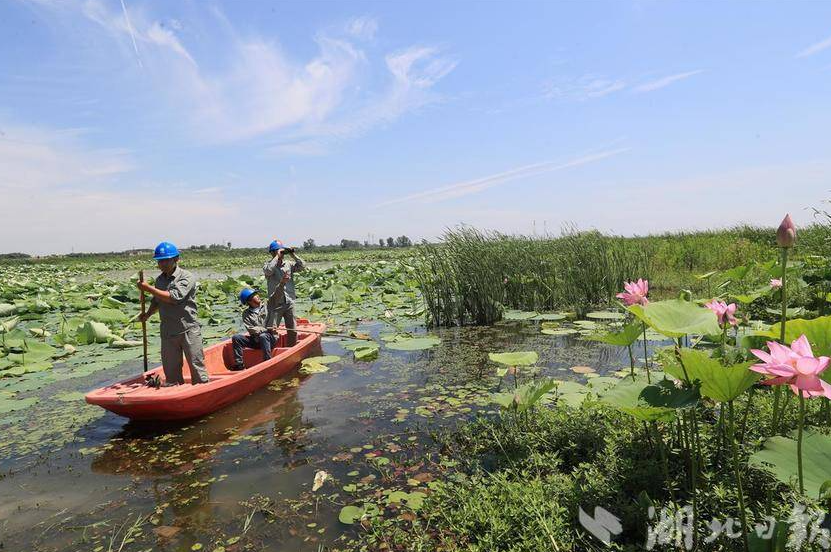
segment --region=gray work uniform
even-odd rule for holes
[[[172,275],[168,276],[163,273],[156,278],[154,285],[157,289],[169,292],[174,303],[170,304],[153,298],[151,304],[158,308],[160,319],[161,349],[162,362],[166,383],[184,383],[183,372],[183,354],[190,366],[192,383],[204,383],[209,381],[208,373],[205,367],[201,331],[197,318],[197,308],[195,300],[196,281],[193,275],[177,266]]]
[[[289,265],[276,256],[264,264],[263,270],[266,280],[269,299],[267,303],[268,315],[266,321],[267,326],[279,326],[281,319],[285,321],[285,325],[288,330],[289,346],[293,345],[296,339],[294,309],[294,304],[296,300],[296,294],[293,279],[294,274],[305,269],[305,265],[301,258],[295,256],[294,264]],[[284,274],[288,275],[289,279],[282,288],[280,285]]]
[[[256,308],[249,306],[244,312],[242,318],[243,325],[252,337],[256,337],[260,334],[266,332],[266,327],[267,309],[265,305],[261,305]]]
[[[249,334],[237,334],[232,337],[232,347],[234,359],[234,370],[244,367],[243,348],[260,348],[263,353],[263,359],[267,360],[271,358],[272,350],[277,344],[277,337],[268,331],[265,326],[265,322],[267,317],[267,309],[265,305],[261,305],[255,308],[250,306],[243,312],[243,324]]]

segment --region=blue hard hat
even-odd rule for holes
[[[176,246],[169,242],[161,242],[156,246],[153,259],[158,260],[162,260],[174,258],[180,255],[178,250]]]
[[[284,244],[280,241],[278,240],[274,240],[269,244],[269,248],[268,248],[270,252],[276,251],[284,248]]]
[[[241,304],[245,305],[251,297],[257,293],[257,291],[253,289],[249,288],[244,288],[239,295],[239,299]]]

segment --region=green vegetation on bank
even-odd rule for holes
[[[535,351],[491,353],[490,360],[510,368],[498,367],[495,374],[504,380],[489,399],[501,407],[500,417],[477,417],[471,424],[436,436],[443,476],[414,516],[363,515],[365,531],[353,546],[365,550],[425,551],[654,550],[752,551],[827,550],[831,544],[827,512],[831,504],[831,372],[831,316],[823,316],[829,301],[829,260],[820,245],[794,256],[794,229],[787,217],[766,256],[738,258],[743,263],[696,276],[707,285],[703,294],[681,289],[679,298],[656,300],[646,281],[629,282],[617,296],[625,310],[586,314],[589,320],[570,323],[555,315],[541,326],[555,335],[578,335],[628,350],[630,369],[600,375],[590,366],[573,366],[571,371],[591,376],[586,384],[540,376]],[[521,324],[540,319],[538,313],[510,313]],[[490,236],[491,243],[516,243],[513,238]],[[642,339],[643,355],[632,355]],[[608,320],[601,328],[594,320]]]
[[[682,232],[631,238],[605,235],[595,231],[566,231],[560,237],[548,238],[507,235],[464,227],[448,230],[439,244],[424,244],[416,248],[417,275],[432,325],[489,324],[501,319],[504,309],[545,311],[567,309],[580,313],[614,304],[614,297],[623,281],[641,277],[654,281],[653,294],[657,297],[674,296],[680,290],[689,290],[698,295],[713,291],[711,277],[705,277],[708,272],[743,266],[751,271],[743,280],[749,287],[764,284],[763,272],[751,269],[776,258],[775,230],[770,228],[741,226],[718,231]],[[831,252],[831,228],[817,223],[801,230],[795,256],[800,259],[811,257],[826,258]]]
[[[773,339],[790,346],[814,390],[830,380],[821,356],[831,354],[831,277],[824,226],[801,229],[796,247],[778,248],[773,229],[738,228],[727,231],[626,238],[574,232],[552,239],[487,234],[469,229],[452,230],[441,245],[303,253],[311,268],[298,277],[298,312],[356,339],[326,339],[324,355],[306,361],[296,373],[272,383],[268,390],[239,404],[241,421],[222,412],[182,430],[138,437],[81,400],[84,391],[121,377],[138,365],[140,327],[129,319],[138,311],[135,271],[152,267],[149,255],[19,260],[0,262],[0,464],[11,467],[0,479],[9,488],[31,484],[19,470],[53,469],[55,452],[70,451],[72,469],[134,474],[135,495],[111,496],[113,509],[105,522],[98,511],[67,513],[62,522],[44,521],[43,551],[62,538],[81,549],[104,549],[118,527],[136,525],[123,551],[208,549],[253,550],[294,545],[297,550],[505,551],[642,549],[654,538],[654,550],[678,549],[683,535],[656,533],[660,517],[695,512],[698,550],[746,550],[782,550],[781,534],[764,543],[755,537],[755,526],[773,518],[786,534],[798,503],[814,518],[828,506],[831,404],[825,397],[801,400],[787,386],[761,385],[764,375],[747,367],[764,360],[751,349],[774,350]],[[207,340],[221,339],[238,329],[237,293],[242,286],[261,285],[262,251],[184,251],[182,264],[200,274],[199,315]],[[580,520],[580,509],[593,516],[599,506],[621,521],[620,532],[607,547]],[[423,322],[452,325],[480,321],[478,314],[503,320],[491,326],[435,329],[426,335]],[[286,401],[291,407],[286,420],[271,427],[257,421],[278,411]],[[234,489],[233,497],[215,519],[207,514],[208,505]],[[168,478],[152,507],[145,501],[157,474]],[[220,427],[219,443],[203,442],[202,429],[213,422]],[[733,523],[708,543],[709,522],[728,522]],[[253,472],[265,482],[252,497],[246,482]],[[178,508],[191,500],[206,507],[188,513]],[[805,333],[813,352],[793,340]],[[31,544],[20,530],[10,542]],[[799,549],[822,549],[817,539]],[[151,357],[159,355],[151,335]]]

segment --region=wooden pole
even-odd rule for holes
[[[142,318],[141,327],[142,325],[143,348],[143,370],[145,373],[148,369],[148,345],[146,321],[144,317],[146,313],[145,302],[145,293],[142,289],[140,292],[140,305]],[[143,270],[139,270],[139,281],[144,283],[144,275]]]

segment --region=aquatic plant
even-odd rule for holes
[[[623,303],[626,307],[636,304],[644,306],[649,303],[647,296],[648,294],[648,281],[639,278],[636,282],[624,282],[624,287],[625,291],[617,294],[616,295]]]
[[[764,363],[753,365],[750,369],[773,377],[764,381],[765,385],[789,385],[791,389],[799,398],[799,416],[797,446],[799,491],[804,494],[804,482],[802,464],[802,445],[805,414],[805,398],[820,397],[831,398],[831,385],[820,378],[820,374],[826,370],[831,359],[825,356],[815,357],[806,336],[802,335],[788,347],[775,342],[767,342],[770,353],[755,349],[751,352]]]
[[[508,309],[539,312],[570,308],[586,313],[593,306],[612,305],[619,282],[649,272],[649,248],[623,238],[605,236],[597,232],[564,231],[560,238],[512,236],[462,226],[445,232],[440,244],[423,244],[416,249],[414,274],[425,303],[429,324],[439,326],[474,324],[489,324],[501,319]]]
[[[792,220],[789,214],[787,214],[777,229],[776,234],[776,242],[780,249],[781,287],[779,288],[781,300],[780,323],[781,325],[779,339],[781,343],[785,342],[786,325],[788,316],[788,311],[787,306],[788,302],[787,295],[787,272],[790,249],[794,246],[796,239],[796,230]],[[780,415],[779,408],[781,397],[781,388],[777,387],[774,392],[775,398],[772,425],[774,434],[778,428]]]

